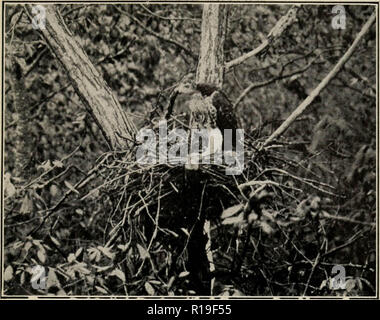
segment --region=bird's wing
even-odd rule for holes
[[[222,91],[216,90],[211,96],[213,106],[217,109],[217,125],[221,130],[225,129],[229,129],[236,130],[238,126],[237,118],[233,109],[233,105],[232,104],[227,97]]]

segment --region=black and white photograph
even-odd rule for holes
[[[206,2],[202,1],[34,2],[2,1],[2,128],[1,299],[117,298],[122,299],[218,299],[222,300],[271,299],[379,299],[378,208],[378,2]],[[152,303],[145,315],[167,315],[170,319],[185,313],[211,315],[229,315],[232,311],[228,304],[164,308]]]

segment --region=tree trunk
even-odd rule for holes
[[[223,84],[224,74],[224,47],[227,19],[227,9],[226,5],[210,4],[204,4],[202,19],[202,27],[200,51],[199,63],[198,64],[196,78],[197,83],[206,83],[221,88]]]
[[[46,11],[46,29],[39,29],[51,51],[57,58],[65,70],[75,90],[88,112],[92,115],[102,132],[111,149],[118,149],[125,148],[128,141],[132,140],[137,130],[132,120],[127,117],[116,97],[101,75],[89,59],[86,53],[67,28],[62,18],[54,5],[45,5]],[[33,18],[32,9],[32,5],[24,5],[29,16]]]
[[[189,190],[192,194],[192,201],[197,200],[197,206],[191,205],[185,206],[185,215],[197,218],[189,221],[195,221],[187,249],[188,251],[188,260],[187,267],[190,273],[190,277],[192,285],[198,295],[211,295],[211,278],[210,273],[212,265],[212,256],[208,255],[207,248],[207,242],[211,240],[205,232],[205,225],[206,219],[203,202],[203,194],[202,189],[205,187],[201,184],[200,173],[197,171],[189,171],[188,176]],[[227,8],[225,5],[213,4],[206,4],[203,6],[202,27],[200,54],[196,77],[197,84],[203,83],[221,88],[223,84],[224,72],[224,46],[227,18]]]

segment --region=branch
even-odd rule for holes
[[[376,15],[374,12],[367,22],[363,27],[350,47],[347,51],[335,66],[329,73],[320,83],[310,94],[293,112],[283,123],[263,144],[262,148],[266,146],[279,136],[295,121],[297,117],[301,115],[305,110],[313,101],[327,85],[337,74],[342,68],[352,55],[355,49],[361,40],[368,31],[371,26],[375,21]]]
[[[310,68],[316,59],[313,59],[312,61],[303,68],[301,69],[288,74],[279,76],[265,81],[259,82],[255,82],[248,86],[239,96],[234,104],[233,109],[237,108],[238,105],[249,92],[255,89],[263,87],[273,83],[279,80],[280,80],[294,76],[294,75],[302,73],[306,71]]]
[[[258,54],[267,48],[275,39],[279,38],[286,29],[296,20],[296,16],[297,12],[301,5],[293,5],[287,12],[276,24],[271,30],[268,35],[266,40],[262,42],[260,46],[249,52],[225,64],[226,71],[236,66],[242,64],[246,60]]]

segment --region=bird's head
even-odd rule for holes
[[[178,85],[175,90],[179,93],[182,94],[193,94],[198,92],[195,82],[195,79],[194,74],[190,73],[183,78]]]
[[[218,87],[212,84],[204,83],[197,83],[195,73],[191,72],[184,76],[176,87],[175,91],[180,94],[200,94],[205,97],[209,96],[217,90],[218,90]]]

